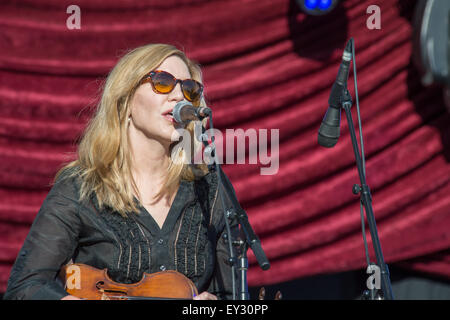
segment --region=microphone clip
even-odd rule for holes
[[[352,98],[350,93],[348,89],[346,87],[343,91],[341,96],[340,97],[340,105],[345,109],[350,109],[352,106]]]

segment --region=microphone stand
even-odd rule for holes
[[[356,194],[360,193],[360,199],[365,209],[376,258],[378,267],[380,268],[381,284],[381,288],[385,298],[388,300],[393,300],[393,295],[390,281],[388,268],[384,260],[376,226],[372,204],[372,198],[369,187],[366,182],[365,170],[363,166],[363,162],[359,150],[356,137],[355,130],[351,113],[352,100],[349,92],[346,87],[344,87],[341,98],[341,105],[345,112],[348,124],[358,172],[361,185],[353,187],[353,193]]]
[[[218,158],[215,146],[215,138],[212,133],[210,145],[202,138],[205,147],[210,149],[210,153],[214,159],[214,166],[218,179],[218,191],[222,200],[222,206],[224,214],[225,225],[227,233],[227,239],[229,246],[230,256],[229,261],[231,265],[233,296],[233,300],[237,300],[236,286],[235,281],[235,274],[236,266],[239,271],[240,282],[239,280],[240,287],[239,300],[249,300],[250,296],[248,291],[247,278],[248,263],[247,252],[249,246],[252,249],[259,265],[264,271],[270,268],[269,262],[261,246],[260,241],[254,232],[249,222],[246,212],[243,210],[234,194],[233,186],[229,183],[224,183],[223,174]],[[241,232],[244,236],[246,240],[236,239],[232,239],[229,219],[237,219]],[[233,246],[240,246],[239,265],[233,251]],[[227,209],[225,205],[225,195],[231,202],[232,208]],[[209,114],[210,130],[213,131],[212,110]],[[210,164],[208,167],[213,168]],[[204,130],[203,125],[201,130]]]

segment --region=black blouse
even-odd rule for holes
[[[215,172],[211,172],[196,181],[182,180],[162,229],[142,205],[139,214],[129,213],[127,219],[111,209],[100,210],[94,194],[85,202],[79,202],[80,178],[63,175],[57,180],[44,201],[33,223],[12,269],[4,299],[59,299],[68,295],[57,276],[62,266],[70,262],[87,264],[100,269],[107,268],[109,276],[115,281],[123,283],[133,283],[140,280],[144,272],[151,273],[167,270],[177,270],[192,280],[200,292],[207,291],[217,295],[219,299],[232,299],[232,276],[229,261],[229,252],[221,197],[217,187],[217,176]],[[233,239],[239,235],[239,229],[236,222],[230,221]],[[231,207],[231,202],[225,195],[224,200],[227,209]],[[222,171],[222,179],[232,188],[231,184]],[[236,286],[237,291],[239,283],[235,272]],[[236,249],[233,254],[238,255]]]

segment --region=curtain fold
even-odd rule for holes
[[[412,61],[412,14],[415,1],[386,0],[381,3],[381,30],[370,30],[366,27],[368,0],[345,0],[326,16],[312,17],[301,12],[294,0],[174,0],[161,2],[80,0],[77,4],[81,10],[80,29],[69,29],[66,22],[72,13],[66,13],[72,1],[61,0],[21,1],[5,0],[0,5],[0,292],[5,290],[11,267],[33,220],[50,187],[54,175],[63,164],[75,156],[76,144],[99,98],[104,80],[121,55],[140,45],[159,42],[174,44],[203,66],[206,99],[214,112],[214,126],[223,133],[223,140],[217,141],[218,148],[225,148],[234,138],[232,129],[244,132],[267,130],[272,163],[263,163],[260,154],[251,160],[248,155],[258,142],[246,140],[246,160],[244,164],[226,162],[223,166],[271,263],[269,271],[262,271],[250,250],[248,280],[250,286],[279,283],[301,277],[363,268],[366,264],[360,218],[359,198],[352,194],[352,186],[359,181],[345,113],[341,117],[341,135],[336,146],[328,150],[317,145],[317,132],[327,108],[329,92],[337,73],[346,41],[351,37],[355,38],[359,96],[367,171],[367,181],[373,195],[373,206],[385,262],[441,277],[450,278],[450,129],[450,117],[445,109],[440,87],[423,87]],[[261,175],[261,170],[273,163],[275,155],[279,158],[278,171],[271,175]],[[352,73],[349,78],[349,89],[353,98],[352,117],[358,126]],[[366,224],[367,237],[371,248],[370,235]],[[376,258],[370,248],[372,262]]]

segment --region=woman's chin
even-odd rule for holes
[[[177,130],[178,129],[173,127],[165,130],[160,133],[161,134],[161,138],[168,143],[171,144],[171,143],[179,141],[181,136],[182,136],[181,132]]]

